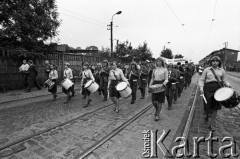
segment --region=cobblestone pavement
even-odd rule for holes
[[[0,110],[6,108],[14,107],[16,106],[29,104],[31,102],[38,102],[42,101],[51,100],[52,98],[52,97],[51,93],[47,91],[47,88],[42,88],[41,90],[37,90],[36,88],[32,90],[34,91],[28,92],[24,92],[24,90],[15,90],[9,91],[5,93],[0,93]],[[64,96],[64,94],[62,92],[62,88],[59,84],[57,91],[58,89],[58,96]],[[75,90],[77,93],[80,88],[80,84],[76,84],[75,86]]]
[[[217,129],[214,133],[213,131],[213,136],[219,138],[219,142],[214,142],[213,147],[213,152],[219,156],[215,157],[218,159],[222,159],[223,158],[219,153],[219,148],[224,145],[229,144],[229,142],[221,142],[224,136],[225,137],[233,137],[236,142],[236,147],[237,145],[236,151],[239,155],[240,153],[240,121],[240,114],[239,116],[240,111],[238,108],[234,109],[227,109],[223,107],[222,110],[218,111],[217,122]],[[204,119],[203,106],[203,102],[199,95],[196,103],[197,103],[195,112],[192,124],[190,131],[189,139],[190,143],[190,150],[192,150],[192,142],[193,137],[208,137],[210,133],[209,129],[207,127],[207,123],[205,123]],[[232,76],[228,76],[228,79],[231,84],[235,90],[236,91],[240,94],[240,87],[239,89],[240,82],[238,78]],[[204,143],[200,143],[200,150],[199,154],[201,155],[201,158],[209,158],[207,152],[208,151],[207,142],[202,142]],[[240,157],[240,156],[236,157],[230,157],[232,158],[239,159]],[[230,153],[230,149],[227,149],[226,153]]]
[[[154,130],[152,131],[158,130],[158,138],[161,135],[163,130],[171,130],[170,134],[167,137],[163,142],[166,147],[169,147],[181,121],[183,115],[187,108],[189,100],[192,94],[195,85],[199,75],[195,75],[189,88],[186,89],[178,100],[176,104],[174,104],[172,110],[167,110],[167,102],[164,104],[160,114],[160,118],[161,118],[159,122],[154,121],[154,109],[153,107],[139,118],[129,125],[122,131],[104,144],[87,157],[89,159],[137,159],[144,158],[142,155],[144,146],[143,135],[143,130]],[[163,158],[163,154],[159,148],[157,149],[158,158]]]
[[[240,78],[240,72],[233,72],[227,71],[227,74],[233,76]]]
[[[68,124],[29,139],[19,144],[0,151],[0,158],[17,159],[26,159],[30,158],[35,159],[41,158],[52,159],[50,158],[59,159],[64,158],[69,159],[81,153],[87,148],[120,125],[133,116],[147,105],[150,104],[150,100],[139,99],[134,105],[130,105],[130,99],[122,102],[120,112],[117,114],[113,112],[112,107],[108,107],[94,113],[86,113],[112,102],[102,102],[102,97],[95,95],[92,105],[86,109],[82,109],[83,100],[81,100],[79,95],[73,98],[70,104],[63,105],[65,98],[60,98],[54,102],[39,102],[17,107],[6,108],[1,110],[0,115],[0,148],[9,143],[24,136],[30,135],[55,125],[69,120],[79,116],[84,115],[81,118]],[[148,129],[154,130],[158,129],[160,134],[162,129],[170,129],[172,130],[166,141],[166,145],[169,145],[180,122],[192,92],[194,83],[186,90],[185,90],[178,102],[174,105],[172,110],[166,110],[166,103],[161,113],[161,119],[158,123],[153,120],[153,108],[138,119],[118,135],[108,142],[101,148],[95,151],[89,158],[93,157],[98,158],[105,158],[110,155],[110,158],[131,158],[131,156],[137,158],[141,157],[143,146],[142,135],[142,131]],[[196,82],[198,77],[197,74],[194,78],[192,83]],[[105,146],[109,144],[110,142],[112,146]],[[125,155],[121,155],[124,153],[128,153]]]

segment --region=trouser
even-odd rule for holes
[[[28,74],[24,73],[22,75],[23,80],[23,84],[25,88],[28,86]]]
[[[139,82],[139,87],[142,97],[145,97],[145,95],[147,84],[147,80],[143,78],[141,78]]]
[[[180,82],[180,92],[179,93],[181,94],[183,90],[184,86],[184,81],[182,79]]]
[[[147,86],[143,87],[143,85],[140,89],[139,87],[142,97],[145,97],[146,87]]]
[[[70,88],[66,90],[66,89],[62,87],[62,91],[67,95],[67,101],[69,101],[71,99],[70,92],[72,92],[72,87],[70,87]]]
[[[138,83],[136,79],[134,80],[130,80],[130,86],[132,90],[132,101],[135,101],[136,99],[137,86],[137,82]]]
[[[173,98],[175,102],[177,100],[177,96],[176,92],[177,94],[176,90],[178,89],[172,89],[171,86],[167,86],[166,91],[166,96],[168,103],[168,107],[171,107],[172,105]]]
[[[108,83],[109,82],[103,82],[103,90],[102,88],[103,91],[104,99],[107,99],[108,95],[108,89],[107,91]]]
[[[29,78],[28,81],[29,84],[27,89],[30,91],[33,86],[35,86],[39,89],[41,89],[41,88],[38,83],[36,77],[32,78]]]

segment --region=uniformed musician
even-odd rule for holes
[[[178,62],[177,65],[179,72],[180,70],[179,84],[180,86],[178,92],[178,96],[180,99],[184,86],[184,77],[185,73],[184,72],[184,68],[182,67],[180,62]]]
[[[165,66],[164,61],[162,58],[157,58],[155,62],[156,62],[156,67],[153,71],[152,73],[152,77],[149,86],[150,87],[155,84],[163,84],[165,87],[168,82],[168,71]],[[161,120],[159,115],[163,104],[165,100],[165,91],[162,92],[156,93],[152,93],[152,103],[155,108],[156,112],[155,113],[155,121]]]
[[[65,80],[66,78],[72,81],[73,77],[73,74],[71,69],[69,68],[70,64],[67,62],[65,64],[64,76]],[[63,86],[62,88],[62,90],[66,95],[67,93],[67,98],[65,103],[64,101],[65,105],[67,102],[68,104],[71,99],[70,92],[72,88],[71,86],[69,89],[66,90]]]
[[[103,67],[101,72],[100,74],[101,78],[101,82],[102,86],[101,87],[103,88],[104,100],[105,101],[107,101],[108,93],[108,80],[110,68],[109,69],[109,64],[107,60],[103,60],[102,64],[102,68]]]
[[[85,89],[85,85],[89,80],[93,80],[91,81],[95,82],[95,79],[90,68],[89,67],[89,63],[87,62],[85,62],[83,66],[82,78],[80,87],[82,90],[82,95],[86,96],[86,101],[84,107],[88,107],[90,103],[93,100],[90,97],[91,92],[86,88]]]
[[[149,76],[148,74],[149,70],[146,63],[142,63],[141,68],[139,83],[139,88],[141,92],[141,99],[144,99],[147,85],[148,85],[148,76]]]
[[[205,121],[208,122],[208,119],[211,118],[211,121],[209,125],[209,129],[213,131],[215,130],[216,122],[217,110],[219,110],[222,108],[221,107],[220,103],[216,101],[214,97],[214,93],[221,87],[221,84],[217,82],[217,80],[214,74],[215,73],[219,81],[223,84],[227,86],[230,86],[229,82],[227,80],[226,74],[224,69],[222,68],[221,67],[221,61],[219,57],[217,56],[215,56],[210,59],[210,67],[208,67],[205,69],[204,70],[199,81],[199,85],[201,94],[204,94],[204,96],[206,99],[207,103],[204,102],[204,111],[206,116]]]
[[[128,81],[125,77],[122,70],[118,68],[117,67],[117,63],[115,61],[111,63],[111,70],[109,74],[109,80],[108,84],[109,96],[112,101],[114,104],[114,110],[115,112],[119,112],[119,102],[120,94],[116,89],[117,84],[121,81],[127,82],[128,86],[130,86]]]
[[[132,97],[131,104],[134,104],[135,103],[137,90],[139,75],[140,75],[139,73],[139,69],[137,67],[137,63],[134,61],[133,61],[130,66],[129,72],[128,74],[130,86],[132,90]]]
[[[172,107],[172,103],[174,99],[174,104],[177,100],[177,84],[176,84],[178,77],[178,72],[174,69],[172,64],[169,64],[168,67],[168,82],[166,86],[166,91],[165,89],[166,96],[168,103],[168,109],[169,111]]]
[[[102,64],[100,63],[98,63],[96,68],[94,72],[94,77],[96,81],[97,84],[99,85],[98,92],[99,95],[104,94],[103,91],[102,84],[101,83],[101,79],[100,75],[102,71]]]

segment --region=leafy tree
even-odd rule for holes
[[[109,57],[110,53],[110,48],[105,48],[103,46],[99,52],[99,56],[104,57]]]
[[[166,49],[161,51],[161,56],[166,58],[171,59],[173,58],[173,55],[171,49],[167,49],[169,48]]]
[[[176,58],[183,58],[184,56],[180,54],[176,54],[175,57]]]
[[[38,54],[42,54],[52,50],[55,46],[55,44],[45,44],[49,39],[54,37],[58,34],[56,29],[60,26],[60,22],[58,19],[58,14],[56,5],[54,0],[23,0],[25,1],[19,0],[1,0],[0,11],[0,45],[9,49],[16,50],[25,50],[25,53],[30,53],[30,54],[34,52]]]

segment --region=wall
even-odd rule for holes
[[[21,66],[23,58],[13,58],[10,53],[6,50],[0,49],[0,84],[6,84],[9,90],[18,89],[24,88],[23,87],[21,73],[19,73],[19,67]],[[62,66],[63,62],[62,53],[61,53],[56,52],[56,53],[49,53],[45,59],[35,59],[34,62],[38,69],[38,76],[37,78],[40,85],[44,85],[42,84],[46,81],[45,72],[44,74],[45,64],[45,60],[49,60],[52,63],[56,64],[58,67],[59,81],[58,79],[59,84],[62,80],[63,70]],[[117,60],[113,58],[104,58],[95,56],[79,55],[74,54],[70,53],[65,53],[64,56],[64,62],[69,62],[71,66],[70,67],[74,70],[75,74],[75,75],[79,75],[80,72],[82,68],[82,63],[86,61],[95,64],[102,61],[106,59],[109,61]]]

